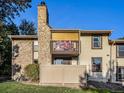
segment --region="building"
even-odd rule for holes
[[[40,64],[40,82],[38,82],[42,85],[55,85],[76,86],[80,84],[80,80],[81,78],[85,78],[85,74],[87,73],[89,78],[87,79],[98,81],[109,82],[107,81],[122,83],[124,80],[124,40],[109,40],[109,36],[110,36],[112,31],[110,30],[92,30],[60,29],[55,29],[50,27],[49,25],[49,21],[48,10],[46,5],[45,2],[41,2],[41,3],[38,7],[38,35],[34,35],[22,36],[15,35],[11,36],[13,49],[13,56],[12,63],[13,71],[12,76],[16,75],[15,65],[16,66],[21,66],[21,70],[20,74],[24,72],[24,67],[29,64],[36,63]]]

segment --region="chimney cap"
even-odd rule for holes
[[[40,4],[42,5],[46,5],[46,4],[45,0],[42,0]]]

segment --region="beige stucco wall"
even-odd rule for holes
[[[124,66],[124,58],[116,58],[118,66]]]
[[[41,77],[40,80],[40,84],[43,85],[62,86],[78,87],[80,86],[78,85],[82,85],[81,84],[86,82],[86,80],[84,79],[81,81],[82,80],[80,79],[85,77],[85,73],[86,67],[84,66],[78,66],[62,65],[50,65],[48,66],[41,66],[40,69],[41,72],[40,77]]]
[[[108,41],[108,36],[102,36],[102,49],[92,49],[91,44],[92,36],[82,36],[80,37],[81,41],[81,53],[79,57],[79,64],[82,65],[86,65],[87,67],[87,71],[91,76],[96,77],[98,77],[93,75],[97,75],[101,76],[99,78],[103,79],[108,77],[107,75],[109,67],[110,55],[110,47]],[[92,66],[91,62],[92,60],[91,58],[93,57],[102,57],[102,73],[92,73]]]
[[[124,58],[118,58],[116,54],[117,54],[117,53],[116,49],[117,45],[113,43],[111,46],[111,52],[112,50],[111,55],[112,65],[113,69],[112,67],[113,70],[112,75],[113,82],[117,82],[116,79],[116,66],[124,66]],[[118,80],[118,82],[119,82],[119,81]]]
[[[115,45],[112,45],[112,59],[114,62],[115,63],[119,65],[117,66],[124,66],[124,58],[119,58],[115,55],[117,54],[116,51],[117,53],[116,48],[117,45],[113,44]]]
[[[13,77],[16,73],[15,69],[14,71],[15,68],[14,67],[15,64],[21,66],[21,71],[19,71],[23,74],[24,73],[24,69],[28,64],[32,64],[33,62],[33,40],[13,40],[12,43],[13,45],[11,46],[18,45],[19,49],[19,51],[18,56],[14,57],[12,60],[12,65],[13,69],[12,67],[13,73]]]

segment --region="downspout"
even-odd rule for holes
[[[110,82],[112,82],[112,48],[115,43],[115,41],[111,43],[113,44],[110,46],[110,64],[109,62],[110,66]]]

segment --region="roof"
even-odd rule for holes
[[[112,44],[124,44],[124,40],[110,40],[109,43]]]
[[[112,31],[113,30],[80,30],[82,36],[83,35],[111,35]]]
[[[113,30],[86,30],[72,29],[53,29],[50,31],[55,32],[80,32],[82,36],[83,35],[87,35],[100,34],[107,35],[111,35],[112,31]]]
[[[111,32],[113,31],[109,30],[85,30],[71,29],[51,29],[51,32],[54,33],[54,32],[57,33],[55,32],[59,33],[57,32],[63,33],[61,32],[72,33],[79,33],[80,31],[81,35],[111,35]],[[38,38],[38,36],[36,35],[10,35],[10,38],[14,40],[17,39],[15,40],[25,39],[29,39],[27,40],[32,39],[37,40]]]
[[[50,30],[54,33],[55,32],[59,33],[57,32],[63,33],[61,32],[73,33],[78,33],[80,31],[77,29],[52,29]]]
[[[9,37],[14,40],[17,39],[15,40],[20,39],[26,39],[31,40],[29,39],[33,40],[31,39],[37,40],[38,38],[38,36],[36,35],[10,35]]]

